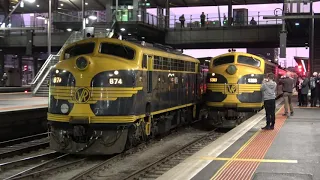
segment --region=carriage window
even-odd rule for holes
[[[242,56],[238,56],[238,63],[246,64],[249,65],[253,66],[260,67],[261,62],[259,60],[252,58],[254,57]]]
[[[95,43],[86,43],[82,44],[78,44],[68,48],[67,50],[66,48],[64,55],[64,59],[68,59],[73,57],[86,54],[90,54],[93,53],[95,47]]]
[[[159,56],[154,56],[154,69],[161,69],[162,63],[161,65],[160,58]]]
[[[135,52],[134,49],[131,48],[127,46],[119,44],[107,43],[101,43],[100,49],[100,53],[105,54],[116,56],[127,59],[131,60],[134,59]]]
[[[213,66],[217,66],[230,63],[234,63],[234,56],[226,56],[222,57],[219,58],[215,59],[214,58],[213,65]]]
[[[142,68],[147,68],[147,65],[148,55],[145,55],[144,53],[142,63]]]
[[[163,58],[163,70],[168,70],[171,68],[169,67],[168,66],[168,59],[167,58]]]

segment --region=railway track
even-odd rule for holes
[[[188,157],[192,155],[217,138],[224,133],[219,133],[213,130],[188,144],[159,160],[156,161],[129,175],[128,172],[121,172],[123,177],[123,173],[127,173],[125,180],[126,179],[139,179],[144,175],[149,178],[154,179],[173,167]],[[85,171],[71,178],[71,180],[90,179],[96,179],[100,171],[104,171],[108,166],[112,166],[115,162],[120,161],[124,154],[119,154]]]
[[[154,162],[127,176],[124,180],[132,180],[155,179],[159,177],[166,172],[184,160],[198,151],[202,149],[207,145],[222,135],[222,133],[218,133],[214,130],[212,131],[211,131],[207,134],[202,137],[201,137],[186,145],[177,150],[163,158]]]
[[[22,138],[12,140],[1,142],[0,143],[0,159],[2,159],[13,156],[18,155],[29,152],[35,150],[48,147],[49,145],[48,133],[41,133],[43,134],[39,134]]]
[[[66,168],[75,165],[79,165],[79,164],[84,162],[87,158],[83,158],[75,157],[69,154],[64,154],[58,156],[54,158],[41,163],[33,166],[25,170],[21,171],[6,178],[3,180],[26,179],[33,179],[40,176],[44,176],[49,173],[53,173],[58,171],[58,170]]]

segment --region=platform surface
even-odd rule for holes
[[[16,111],[23,110],[38,108],[44,108],[48,107],[48,98],[46,97],[32,97],[32,93],[16,92],[18,93],[0,93],[0,112]]]
[[[274,130],[260,130],[265,124],[264,112],[262,111],[257,114],[198,152],[157,179],[162,180],[169,179],[176,180],[185,180],[189,179],[196,180],[227,179],[234,180],[314,180],[320,179],[320,108],[294,108],[295,114],[287,118],[281,115],[284,112],[283,105],[279,105],[276,120],[276,126]]]
[[[0,87],[0,93],[5,93],[18,92],[22,92],[26,91],[30,92],[31,90],[31,86],[29,85],[24,85],[26,86],[16,87]]]

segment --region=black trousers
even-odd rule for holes
[[[310,98],[311,107],[315,107],[317,104],[318,96],[317,98],[318,94],[318,93],[316,89],[312,89],[311,92],[311,100]]]
[[[301,92],[301,90],[298,90],[298,100],[299,106],[301,106],[303,102],[303,98]]]
[[[307,106],[308,104],[308,94],[302,94],[302,106]]]
[[[275,104],[275,99],[270,99],[272,100],[265,100],[264,103],[266,114],[266,120],[267,126],[272,127],[274,127],[275,123],[275,111],[276,105],[275,107],[276,102]]]

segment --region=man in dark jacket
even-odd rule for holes
[[[185,26],[185,18],[183,13],[179,18],[179,20],[181,24],[181,28],[184,28]]]
[[[288,110],[290,107],[290,115],[293,116],[294,112],[293,113],[292,98],[292,93],[293,89],[295,86],[294,79],[290,77],[289,71],[285,77],[280,79],[278,83],[282,85],[283,96],[285,104],[285,114],[284,112],[283,116],[287,116],[289,115]]]
[[[275,102],[277,85],[275,81],[274,83],[274,74],[271,73],[267,75],[267,79],[264,80],[261,87],[261,90],[263,94],[265,111],[266,111],[266,126],[261,129],[265,129],[264,130],[274,129],[275,121],[275,107],[276,109]]]
[[[301,92],[302,87],[302,83],[303,81],[301,77],[298,77],[298,79],[296,83],[296,89],[298,93],[298,106],[302,106],[303,100]]]
[[[303,79],[301,91],[302,96],[303,100],[303,105],[301,105],[307,107],[308,105],[308,100],[309,84],[309,79],[305,76],[303,76],[302,79]]]
[[[201,23],[201,27],[205,27],[205,19],[206,17],[203,11],[201,15],[200,14]]]

